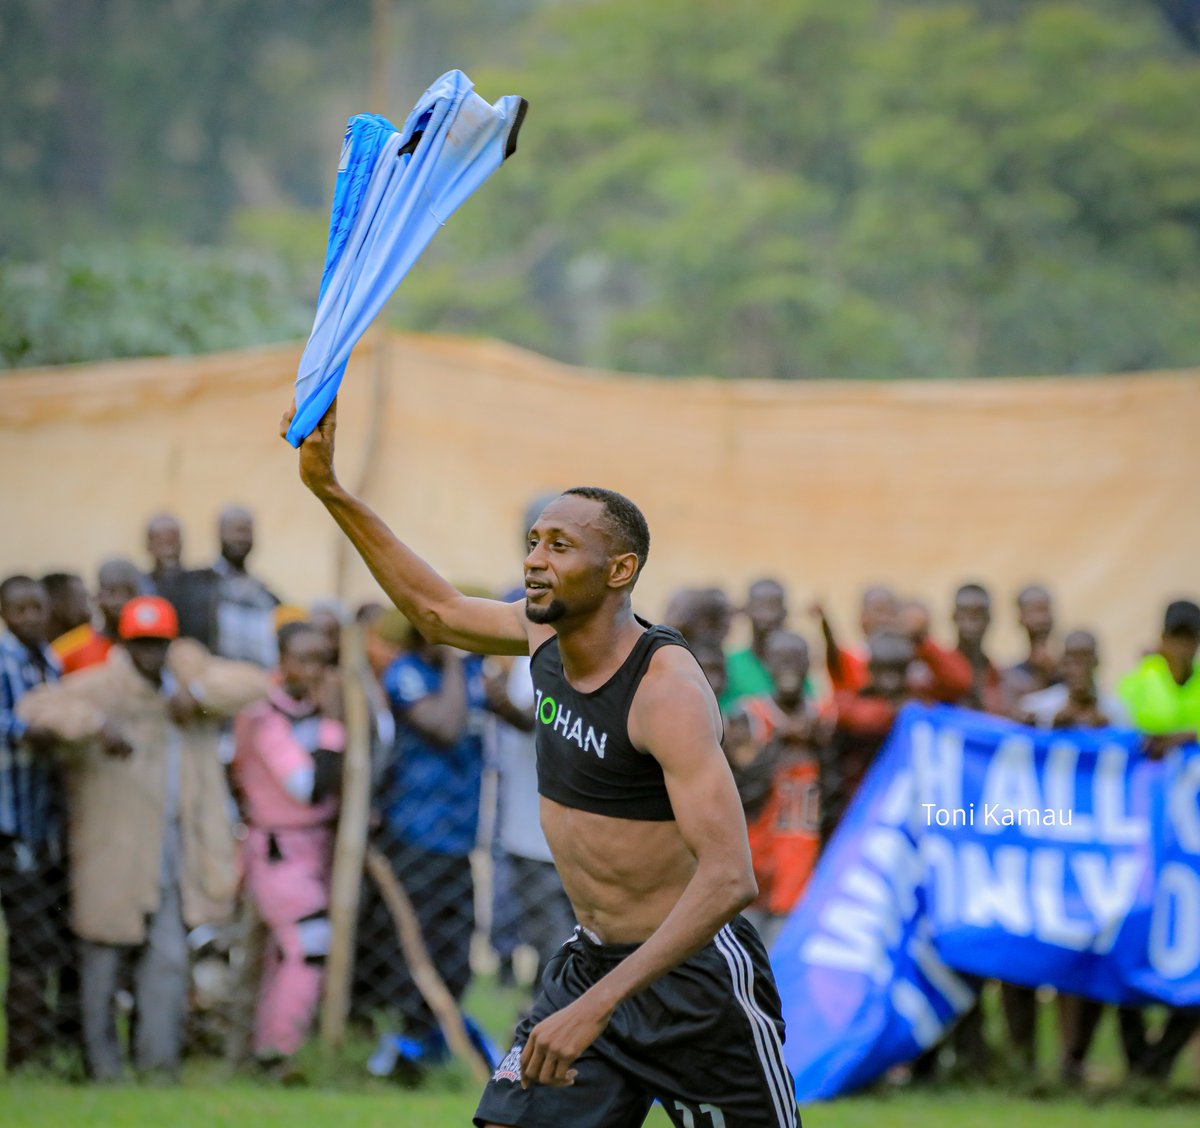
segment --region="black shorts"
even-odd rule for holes
[[[600,945],[579,931],[548,964],[530,1015],[518,1025],[513,1047],[487,1085],[475,1116],[475,1125],[493,1124],[525,1128],[633,1128],[642,1124],[656,1097],[679,1128],[798,1128],[793,1082],[782,1055],[784,1028],[778,995],[762,942],[749,922],[738,916],[698,953],[617,1007],[607,1028],[573,1065],[578,1074],[573,1085],[560,1088],[536,1085],[521,1089],[519,1055],[534,1024],[567,1006],[632,951],[637,945]]]

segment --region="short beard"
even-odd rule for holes
[[[548,625],[560,620],[567,614],[566,606],[561,599],[553,599],[546,607],[535,607],[526,599],[526,617],[530,622],[540,625]]]

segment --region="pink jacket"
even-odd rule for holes
[[[232,766],[234,779],[242,796],[249,826],[271,830],[318,826],[332,821],[338,808],[338,799],[329,796],[314,805],[311,800],[314,771],[314,751],[319,748],[340,752],[344,749],[344,728],[340,722],[318,717],[311,702],[294,700],[276,685],[267,699],[258,701],[240,712],[234,725],[235,753]]]

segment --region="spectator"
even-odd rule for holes
[[[485,682],[489,709],[495,714],[495,736],[498,783],[499,845],[507,863],[508,898],[494,900],[494,912],[512,914],[516,940],[533,948],[538,956],[536,984],[550,959],[572,933],[576,921],[541,829],[534,740],[534,695],[528,657],[521,656],[506,665],[498,660],[486,673]]]
[[[56,640],[82,626],[90,623],[92,615],[91,601],[85,584],[80,574],[65,572],[56,572],[45,575],[41,580],[48,602],[48,617],[46,638],[52,645]]]
[[[914,660],[909,664],[908,677],[910,693],[915,698],[931,703],[956,704],[970,691],[972,684],[972,670],[966,658],[960,652],[941,647],[929,637],[930,618],[928,609],[922,601],[909,598],[898,605],[897,628],[909,637],[914,649]]]
[[[151,569],[142,576],[142,589],[144,594],[162,594],[162,586],[167,585],[182,572],[182,528],[177,518],[167,513],[159,513],[150,518],[146,525],[145,534],[146,550],[151,560]]]
[[[1135,727],[1150,737],[1149,750],[1156,757],[1172,746],[1195,740],[1200,728],[1200,678],[1195,661],[1200,644],[1200,606],[1189,600],[1175,600],[1165,610],[1160,646],[1120,681],[1117,692],[1130,714]],[[1166,1079],[1176,1059],[1200,1025],[1200,1007],[1171,1009],[1157,1035],[1149,1037],[1144,1010],[1134,1007],[1119,1008],[1121,1039],[1131,1074],[1152,1079]]]
[[[469,949],[474,923],[474,887],[469,856],[477,840],[487,696],[479,657],[426,642],[410,628],[407,650],[385,672],[383,684],[394,711],[397,735],[394,756],[385,773],[382,846],[393,869],[404,885],[419,919],[430,958],[454,998],[460,1000],[470,980]],[[409,1036],[430,1049],[438,1040],[435,1020],[402,960],[388,965],[388,981],[378,984],[382,1000],[400,1010]],[[385,915],[371,927],[375,936],[395,935],[390,921]]]
[[[1054,626],[1053,601],[1047,589],[1039,585],[1026,585],[1017,595],[1018,621],[1028,638],[1029,650],[1026,659],[1004,672],[1013,696],[1018,699],[1060,683],[1061,673],[1058,660],[1051,643]]]
[[[242,798],[248,830],[243,850],[247,887],[269,931],[257,1009],[254,1051],[261,1062],[293,1056],[306,1037],[319,1001],[330,932],[328,916],[334,823],[337,812],[344,735],[338,677],[327,661],[327,640],[323,632],[308,623],[289,623],[279,631],[280,678],[267,697],[250,705],[237,716],[232,772]]]
[[[983,643],[991,621],[991,598],[986,588],[977,583],[968,583],[959,588],[955,596],[953,619],[957,632],[957,650],[969,663],[972,675],[971,686],[960,703],[966,707],[1001,716],[1009,716],[1013,711],[1013,700],[1003,675],[984,651]]]
[[[1102,728],[1126,723],[1125,709],[1118,698],[1101,696],[1097,680],[1099,656],[1096,638],[1090,631],[1078,630],[1066,635],[1060,671],[1063,680],[1023,698],[1018,705],[1028,722],[1044,729]],[[1105,1006],[1100,1001],[1060,993],[1057,998],[1061,1048],[1060,1072],[1064,1083],[1076,1087],[1084,1080],[1084,1064]],[[1004,983],[1001,996],[1010,1040],[1023,1063],[1030,1068],[1036,1060],[1037,1011],[1036,990]]]
[[[7,1025],[7,1064],[10,1069],[33,1057],[53,1040],[55,1020],[50,1003],[50,984],[66,953],[56,918],[65,881],[57,856],[60,797],[54,766],[36,754],[53,738],[44,726],[23,719],[16,710],[32,689],[58,681],[59,662],[47,645],[48,603],[43,586],[31,577],[13,574],[0,583],[0,615],[8,631],[0,638],[0,907],[7,931],[7,986],[5,1005]]]
[[[69,674],[92,665],[103,663],[117,640],[120,615],[125,604],[138,595],[141,587],[141,576],[134,564],[127,559],[115,558],[102,563],[99,570],[96,603],[101,615],[101,629],[97,630],[90,622],[80,626],[55,641],[54,648],[61,661],[64,674]]]
[[[72,873],[72,922],[79,940],[85,1058],[96,1080],[116,1080],[123,1070],[112,1002],[124,962],[134,961],[136,1012],[133,1058],[138,1069],[178,1073],[188,984],[186,929],[224,918],[231,912],[237,883],[234,838],[227,817],[228,794],[217,754],[217,717],[231,715],[268,690],[268,678],[252,666],[216,661],[191,640],[178,640],[177,614],[162,597],[142,596],[127,602],[118,625],[122,644],[105,663],[33,691],[20,704],[25,721],[53,731],[66,769]]]
[[[827,842],[889,735],[899,708],[909,696],[909,666],[915,654],[909,636],[893,631],[879,631],[869,638],[868,684],[860,691],[841,690],[834,696],[835,726],[830,751],[822,772],[821,793],[822,842]]]
[[[248,510],[239,506],[228,506],[221,513],[218,526],[220,552],[211,570],[217,575],[215,618],[216,631],[214,653],[226,658],[251,662],[265,668],[274,668],[278,657],[273,610],[281,602],[262,581],[247,571],[246,562],[254,547],[254,518]]]
[[[770,697],[774,689],[765,661],[766,649],[772,636],[783,628],[787,619],[786,593],[782,585],[774,579],[764,578],[750,584],[745,612],[751,626],[751,643],[748,648],[729,654],[727,661],[727,686],[721,702],[723,708],[728,708],[744,697],[757,696]]]
[[[863,637],[868,643],[868,649],[854,651],[842,648],[839,644],[823,606],[818,601],[811,606],[810,612],[818,621],[825,645],[827,669],[834,694],[841,691],[858,692],[868,685],[869,640],[876,633],[894,628],[898,611],[897,597],[889,586],[875,585],[865,589],[861,598],[860,625]]]
[[[340,601],[332,599],[316,601],[311,607],[306,621],[321,634],[325,644],[324,659],[327,666],[336,668],[340,663],[341,637],[343,625],[348,621],[348,612]]]
[[[1169,743],[1195,738],[1200,729],[1200,677],[1197,673],[1196,656],[1200,641],[1200,607],[1190,600],[1176,600],[1166,608],[1159,647],[1119,682],[1118,692],[1129,711],[1134,724],[1140,731]]]
[[[1131,724],[1128,711],[1119,696],[1100,693],[1096,675],[1099,664],[1098,644],[1095,635],[1085,629],[1069,633],[1064,641],[1062,660],[1057,668],[1062,680],[1019,700],[1018,715],[1028,723],[1040,728],[1052,729],[1122,727]]]
[[[678,629],[691,646],[714,643],[723,647],[730,628],[732,615],[728,598],[722,589],[715,587],[700,589],[681,589],[675,592],[669,601],[663,622]]]
[[[772,764],[771,791],[762,815],[770,858],[770,865],[763,867],[770,879],[765,894],[766,919],[762,923],[764,941],[770,944],[806,886],[816,862],[820,847],[819,798],[821,761],[830,736],[830,723],[823,720],[807,693],[810,659],[807,643],[801,636],[780,630],[772,635],[765,652],[767,669],[775,688],[772,697],[745,698],[743,708],[757,720],[766,739],[766,755]]]

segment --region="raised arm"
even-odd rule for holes
[[[616,1007],[707,944],[757,893],[742,806],[720,740],[720,719],[716,702],[693,657],[680,647],[665,647],[656,652],[630,709],[630,738],[660,761],[680,833],[698,864],[681,897],[650,937],[573,1003],[535,1026],[522,1054],[522,1083],[570,1084],[570,1064],[603,1030]]]
[[[379,585],[426,639],[481,653],[526,655],[530,647],[523,605],[464,596],[394,535],[382,519],[338,482],[333,466],[336,419],[336,399],[315,431],[300,446],[300,476],[305,485],[320,500],[359,553]],[[281,433],[285,435],[295,408],[283,418]]]

